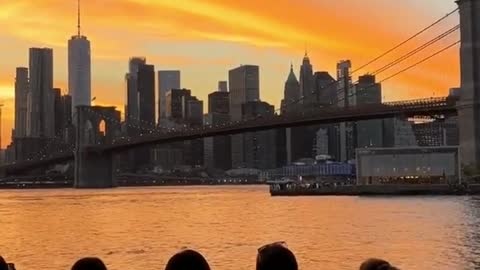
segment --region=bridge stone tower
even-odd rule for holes
[[[457,0],[460,12],[461,38],[461,49],[460,53],[461,73],[461,93],[458,105],[461,159],[463,165],[475,168],[480,168],[480,0]]]
[[[113,176],[113,161],[112,154],[103,152],[98,146],[112,143],[115,137],[120,131],[120,112],[116,111],[115,107],[85,106],[77,106],[75,121],[76,127],[75,169],[74,182],[75,188],[108,188],[117,186]],[[105,129],[102,133],[100,128],[103,121]]]

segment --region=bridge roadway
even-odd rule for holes
[[[208,137],[220,136],[282,128],[313,125],[377,119],[392,118],[396,116],[400,116],[410,117],[422,115],[439,115],[456,114],[456,107],[454,103],[448,102],[447,98],[435,98],[410,101],[375,104],[354,107],[346,109],[333,107],[318,109],[311,113],[303,113],[287,115],[278,115],[266,118],[258,118],[254,120],[241,122],[231,125],[216,127],[204,127],[189,131],[182,131],[151,135],[142,136],[134,141],[129,140],[119,141],[111,145],[91,146],[92,148],[102,152],[111,152],[116,153],[132,149],[137,147],[203,138]]]
[[[449,102],[446,97],[396,102],[374,105],[358,106],[345,109],[336,107],[323,108],[307,113],[303,112],[297,114],[281,115],[265,118],[259,118],[252,120],[235,123],[236,124],[217,127],[205,127],[187,131],[183,130],[157,134],[158,133],[147,134],[134,140],[128,139],[118,140],[114,143],[110,145],[92,145],[83,147],[88,151],[92,151],[98,153],[103,153],[114,154],[126,151],[137,147],[162,144],[180,141],[190,140],[208,137],[230,135],[248,132],[262,131],[271,129],[334,123],[375,119],[392,118],[396,116],[410,117],[424,115],[441,115],[456,114],[457,111],[454,102]],[[41,160],[23,162],[15,164],[0,166],[0,170],[4,175],[20,173],[27,170],[70,161],[75,158],[73,153],[69,154],[61,154]]]

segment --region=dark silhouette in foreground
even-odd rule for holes
[[[103,262],[98,258],[92,257],[89,257],[78,260],[72,267],[72,270],[107,270],[107,268]]]
[[[266,245],[258,249],[258,252],[256,266],[256,270],[298,270],[298,265],[296,259],[294,255],[286,246],[284,242],[279,242],[267,245]]]
[[[258,252],[256,264],[256,270],[298,270],[298,265],[294,254],[289,250],[284,242],[278,242],[266,245],[258,249]],[[179,252],[170,258],[164,270],[210,270],[210,267],[206,259],[197,251],[187,249]],[[88,257],[79,260],[72,266],[71,270],[107,270],[107,268],[100,258]],[[385,260],[372,258],[367,260],[360,265],[360,270],[401,270],[393,266]],[[4,258],[0,256],[0,270],[14,270],[13,263],[9,269],[9,266],[4,259]]]
[[[399,270],[399,269],[391,265],[390,264],[390,263],[384,260],[380,259],[368,259],[368,260],[362,263],[360,267],[360,270]]]
[[[196,251],[187,249],[180,252],[171,257],[166,266],[164,270],[210,270],[210,266],[206,260],[201,254]]]
[[[6,262],[2,256],[0,256],[0,270],[8,270],[8,266]]]

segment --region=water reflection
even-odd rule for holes
[[[225,270],[254,269],[257,248],[266,243],[282,240],[296,253],[301,269],[356,269],[363,259],[373,256],[385,258],[403,269],[479,269],[480,231],[480,198],[470,197],[342,198],[338,197],[272,198],[265,187],[202,187],[196,188],[121,189],[97,191],[73,190],[33,191],[0,191],[0,252],[16,263],[18,269],[67,269],[79,256],[99,256],[113,269],[162,269],[169,257],[183,247],[198,249],[206,256],[214,269]]]

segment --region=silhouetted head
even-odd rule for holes
[[[210,270],[210,266],[204,257],[199,253],[193,250],[188,250],[188,249],[180,252],[171,257],[166,266],[164,270]]]
[[[6,262],[2,256],[0,256],[0,270],[8,270],[8,266]]]
[[[298,268],[297,262],[295,257],[293,253],[286,247],[285,243],[281,242],[277,242],[272,244],[266,245],[258,249],[257,261],[256,266],[256,270],[297,270]]]
[[[390,263],[384,260],[380,259],[368,259],[368,260],[362,263],[360,267],[360,270],[399,270],[399,269],[391,265],[390,264]]]
[[[79,260],[72,266],[72,270],[107,270],[107,268],[100,258],[88,257]]]

